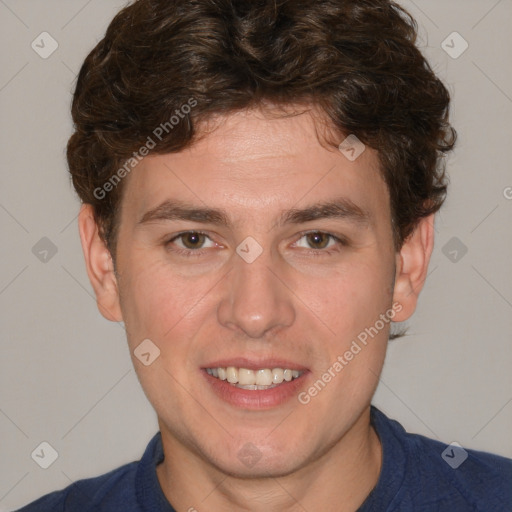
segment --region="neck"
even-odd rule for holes
[[[290,474],[253,479],[239,478],[226,474],[182,444],[161,427],[164,453],[169,455],[157,468],[157,476],[165,496],[177,511],[189,511],[206,509],[213,512],[232,510],[259,512],[274,510],[286,512],[303,512],[307,510],[322,510],[326,512],[353,512],[357,510],[377,483],[382,463],[382,451],[379,439],[370,423],[370,408],[368,407],[352,427],[334,445],[326,447],[323,453]]]

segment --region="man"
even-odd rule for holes
[[[141,384],[158,417],[160,430],[150,442],[141,460],[43,497],[22,511],[273,511],[512,510],[512,461],[496,455],[451,447],[443,459],[445,444],[409,433],[370,404],[385,358],[391,323],[404,321],[413,314],[424,282],[434,242],[433,221],[448,189],[440,156],[453,148],[456,135],[448,120],[449,94],[415,46],[416,24],[403,9],[389,0],[238,1],[234,0],[138,0],[115,16],[104,38],[88,56],[79,75],[72,108],[75,131],[68,144],[68,161],[74,185],[83,203],[78,222],[87,270],[102,316],[125,324],[130,352]]]

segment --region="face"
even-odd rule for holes
[[[214,130],[190,148],[179,153],[147,156],[126,179],[117,249],[117,276],[110,271],[91,277],[102,313],[109,319],[124,321],[134,365],[146,395],[156,410],[164,439],[225,473],[242,476],[284,475],[314,462],[357,427],[368,408],[383,365],[391,320],[402,321],[413,313],[417,288],[411,285],[411,276],[420,278],[424,268],[414,267],[419,257],[414,245],[405,245],[402,254],[394,252],[388,190],[379,173],[376,152],[368,147],[352,162],[342,152],[320,143],[314,118],[308,113],[285,118],[268,117],[258,110],[221,117]],[[135,354],[143,339],[145,350],[148,365],[142,364]],[[87,254],[89,274],[94,273],[94,248]],[[87,229],[82,218],[82,242],[87,246]]]

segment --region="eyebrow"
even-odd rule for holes
[[[344,197],[339,197],[332,200],[313,204],[301,209],[294,208],[282,211],[277,222],[277,227],[292,224],[300,224],[321,219],[341,219],[363,227],[368,227],[371,223],[372,217],[370,213],[357,205],[349,199]],[[147,211],[139,220],[138,225],[152,222],[178,220],[212,224],[232,228],[233,224],[226,210],[206,207],[200,207],[177,199],[172,200],[168,199],[157,206]]]

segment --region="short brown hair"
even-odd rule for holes
[[[389,189],[395,247],[399,249],[420,219],[437,211],[445,200],[447,185],[443,155],[454,147],[457,134],[448,122],[450,95],[416,46],[417,24],[408,12],[390,0],[137,0],[120,11],[111,22],[104,37],[88,55],[79,73],[72,103],[72,114],[75,130],[68,143],[67,158],[73,184],[82,201],[92,205],[100,232],[114,259],[123,186],[120,169],[151,138],[154,153],[177,152],[189,146],[199,133],[199,122],[217,114],[225,114],[271,102],[278,105],[305,103],[318,107],[340,134],[354,134],[365,144],[378,151],[381,172]],[[159,138],[153,135],[158,126],[165,127]],[[170,118],[179,114],[180,120],[175,124]]]

